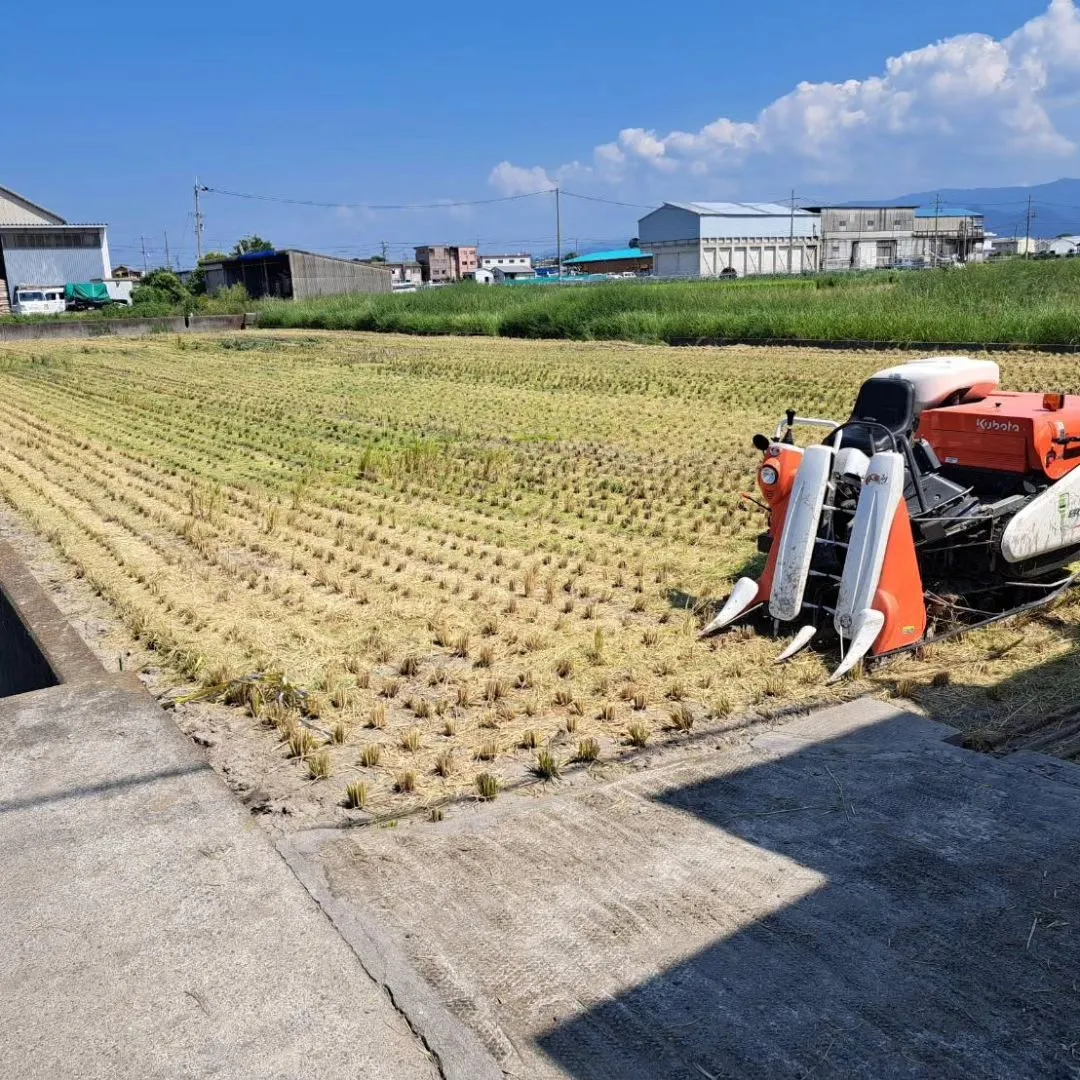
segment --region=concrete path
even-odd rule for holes
[[[54,663],[68,683],[0,699],[0,1075],[11,1080],[64,1077],[97,1080],[217,1077],[235,1080],[435,1078],[435,1062],[386,993],[369,975],[262,831],[133,677],[107,676],[25,574],[12,574],[9,560],[5,583],[24,616],[30,612]]]
[[[440,823],[309,836],[307,857],[313,876],[324,877],[339,908],[377,919],[451,1007],[472,1026],[509,1076],[527,1078],[682,1080],[808,1077],[1075,1078],[1080,1069],[1080,767],[1034,755],[995,760],[948,743],[949,729],[881,702],[863,701],[795,721],[734,746],[706,739],[615,780],[553,785],[545,798],[504,795],[494,805],[458,813]]]

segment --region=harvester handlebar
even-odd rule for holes
[[[804,426],[823,427],[833,430],[840,426],[837,422],[828,419],[809,417],[800,417],[796,415],[794,410],[788,410],[786,416],[779,421],[775,430],[774,441],[779,441],[786,431],[795,426]]]

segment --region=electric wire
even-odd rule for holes
[[[486,205],[509,202],[551,194],[553,189],[549,189],[506,196],[472,200],[448,200],[424,203],[389,204],[329,202],[259,194],[238,192],[201,185],[199,191],[243,199],[333,209],[390,210],[447,209],[460,207]]]

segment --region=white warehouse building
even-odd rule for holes
[[[710,277],[813,272],[819,267],[818,214],[773,203],[708,202],[666,203],[638,220],[638,235],[641,248],[654,254],[653,274],[657,277]]]

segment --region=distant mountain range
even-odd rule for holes
[[[1080,234],[1080,179],[1063,178],[1049,183],[1027,187],[948,188],[907,194],[884,200],[858,200],[855,205],[915,205],[932,209],[940,196],[942,207],[962,207],[984,215],[986,230],[1002,236],[1025,235],[1028,198],[1032,200],[1033,215],[1031,230],[1033,236],[1052,237],[1064,234]]]

